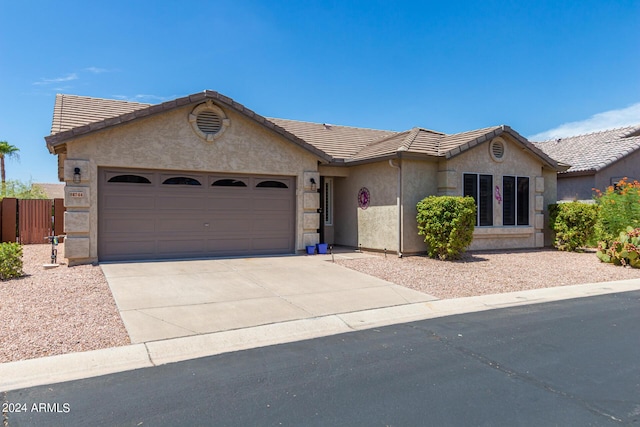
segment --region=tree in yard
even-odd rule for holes
[[[6,193],[6,185],[5,162],[5,158],[18,158],[18,154],[19,148],[16,147],[10,144],[6,141],[0,141],[0,175],[2,187],[2,196],[4,197]]]

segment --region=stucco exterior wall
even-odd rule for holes
[[[467,173],[488,174],[493,176],[493,226],[475,227],[474,236],[470,249],[475,250],[527,248],[540,247],[544,245],[545,188],[550,185],[548,193],[552,193],[554,184],[546,181],[553,181],[556,176],[544,174],[542,162],[532,154],[523,150],[522,145],[514,141],[507,135],[502,135],[502,139],[505,143],[505,150],[503,158],[499,161],[494,160],[490,153],[490,142],[483,143],[446,161],[442,161],[440,165],[440,189],[446,189],[446,194],[463,195],[463,174]],[[503,226],[502,202],[496,198],[496,187],[502,196],[502,180],[503,176],[529,177],[529,226]]]
[[[594,188],[604,191],[607,187],[612,185],[621,179],[625,177],[630,181],[636,180],[640,180],[640,150],[637,151],[606,167],[595,173],[589,175],[579,176],[566,176],[562,174],[558,174],[558,200],[562,201],[583,200],[589,200],[593,199],[594,193]]]
[[[423,236],[418,235],[417,222],[416,220],[417,212],[416,204],[424,198],[431,195],[437,195],[438,189],[437,175],[438,169],[438,165],[437,161],[431,161],[427,160],[423,161],[402,159],[401,163],[402,171],[403,192],[402,196],[403,202],[402,217],[403,215],[403,253],[407,254],[425,252],[427,248]]]
[[[572,176],[563,176],[563,174],[559,174],[557,180],[557,185],[558,201],[589,200],[593,198],[593,189],[596,185],[594,175]]]
[[[398,251],[398,174],[397,169],[391,167],[387,161],[350,167],[348,177],[338,177],[334,178],[335,197],[334,202],[334,238],[336,244],[355,247],[360,245],[364,248],[381,250]],[[370,205],[366,210],[358,207],[358,193],[363,186],[370,190]]]
[[[195,105],[190,105],[76,138],[67,142],[67,151],[64,174],[67,185],[66,203],[72,212],[82,213],[88,217],[88,232],[69,230],[65,249],[77,263],[97,260],[98,220],[98,167],[117,167],[257,174],[288,175],[297,177],[296,199],[297,230],[296,248],[301,251],[306,244],[316,244],[318,237],[316,229],[305,229],[305,224],[317,224],[319,219],[310,217],[318,215],[319,195],[308,187],[310,176],[318,180],[317,157],[309,152],[247,118],[228,109],[224,110],[231,123],[219,138],[211,142],[201,139],[193,130],[187,118]],[[82,183],[73,185],[73,169],[79,166],[82,170]],[[71,197],[69,193],[84,193],[82,197]]]
[[[640,180],[640,150],[638,150],[631,154],[603,169],[597,172],[595,178],[595,187],[603,191],[609,186],[620,180],[622,178],[627,177],[629,181]]]

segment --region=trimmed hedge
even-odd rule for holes
[[[419,234],[425,236],[424,240],[428,246],[428,255],[433,258],[438,258],[442,260],[459,258],[472,242],[476,213],[476,207],[474,199],[470,197],[440,196],[429,196],[417,203],[417,219]]]
[[[598,205],[579,202],[571,202],[569,203],[555,204],[549,205],[550,219],[550,226],[555,235],[555,240],[554,244],[557,249],[565,251],[574,251],[579,248],[587,246],[588,242],[594,233],[594,228],[598,218]]]
[[[24,274],[22,270],[23,266],[22,253],[22,246],[17,243],[0,243],[0,280],[7,280],[13,278],[20,277]]]

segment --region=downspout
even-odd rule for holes
[[[389,159],[389,165],[394,168],[398,169],[397,178],[397,196],[398,218],[398,257],[402,259],[403,241],[403,220],[402,191],[402,170],[401,166],[400,159],[398,159],[398,165],[394,164],[394,159]]]

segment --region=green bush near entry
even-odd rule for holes
[[[428,246],[428,255],[433,258],[438,258],[443,260],[460,258],[472,241],[476,216],[476,207],[474,199],[470,197],[440,196],[428,196],[417,204],[417,219],[419,234],[425,236],[424,240]]]
[[[566,203],[549,205],[550,219],[550,226],[555,235],[555,240],[554,244],[557,249],[565,251],[575,251],[579,248],[586,246],[593,235],[595,226],[598,218],[598,206],[594,204],[590,204],[579,202]]]

